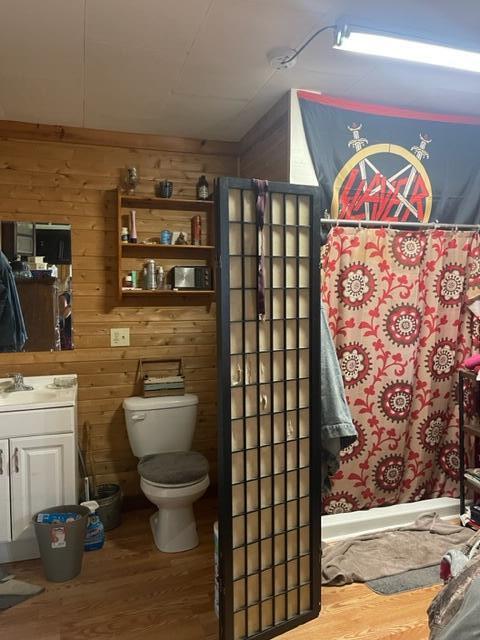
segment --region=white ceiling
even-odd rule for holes
[[[332,33],[321,34],[299,57],[297,65],[289,71],[274,71],[267,62],[266,53],[277,46],[299,47],[315,30],[346,15],[352,23],[373,26],[400,33],[414,33],[480,50],[480,4],[478,0],[406,0],[396,3],[379,0],[205,0],[5,0],[0,0],[0,118],[5,119],[126,131],[158,133],[237,141],[291,87],[316,90],[337,96],[431,110],[480,115],[480,75],[354,55],[332,49]]]

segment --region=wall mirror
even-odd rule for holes
[[[0,352],[11,352],[56,351],[73,349],[71,229],[70,225],[1,220],[0,225]]]

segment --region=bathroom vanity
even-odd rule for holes
[[[9,380],[0,378],[0,563],[38,557],[39,553],[31,520],[35,512],[52,506],[77,503],[76,409],[77,393],[76,375],[60,376],[60,378],[75,378],[75,385],[67,388],[56,388],[53,376],[26,377],[23,383],[34,388],[27,391],[6,391]]]

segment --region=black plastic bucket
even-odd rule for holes
[[[101,520],[106,531],[113,529],[119,526],[121,522],[122,492],[120,486],[115,484],[101,484],[96,487],[96,493],[93,498],[99,505],[97,512]]]

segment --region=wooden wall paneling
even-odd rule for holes
[[[79,440],[85,442],[85,422],[89,421],[97,482],[119,482],[127,496],[134,497],[140,494],[136,462],[130,451],[122,411],[122,398],[136,392],[136,373],[139,357],[184,357],[187,391],[198,393],[200,402],[194,446],[208,457],[212,471],[212,484],[216,483],[215,360],[216,345],[215,308],[179,299],[173,308],[151,301],[144,307],[135,299],[118,303],[116,279],[117,232],[114,190],[119,184],[121,169],[135,163],[142,178],[138,192],[153,195],[154,179],[174,180],[174,192],[177,197],[194,198],[197,176],[205,174],[211,186],[216,175],[237,175],[237,161],[234,144],[176,138],[107,132],[0,121],[0,219],[63,222],[72,226],[74,352],[0,354],[0,376],[17,369],[28,375],[75,373],[79,376]],[[131,345],[127,348],[110,348],[111,327],[129,327]],[[156,233],[166,226],[162,217],[141,231]],[[175,230],[181,230],[181,218],[172,212]]]
[[[256,178],[289,182],[290,128],[290,94],[287,93],[255,124],[239,143],[239,176],[247,178]]]

